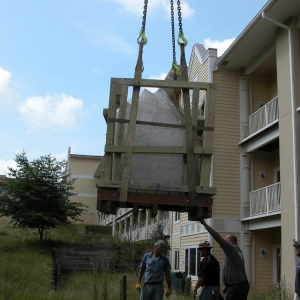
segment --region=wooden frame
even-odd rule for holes
[[[210,179],[211,157],[213,153],[213,137],[215,94],[216,86],[210,83],[181,81],[119,78],[111,78],[109,108],[104,110],[104,115],[107,122],[107,132],[106,139],[103,177],[98,184],[98,196],[97,209],[104,213],[116,213],[117,207],[133,207],[133,211],[136,215],[139,208],[151,208],[154,215],[160,210],[190,211],[189,218],[211,217],[212,196],[216,194],[216,188],[209,187]],[[182,154],[186,158],[187,166],[187,185],[178,186],[170,185],[164,186],[130,182],[130,173],[133,153],[166,154]],[[185,121],[183,125],[137,121],[137,115],[140,91],[140,87],[150,87],[181,90],[183,96]],[[186,147],[164,146],[134,146],[134,139],[135,129],[137,124],[162,127],[185,128],[186,142]],[[202,89],[207,93],[207,103],[205,107],[205,122],[199,122],[198,115],[199,94]],[[129,120],[125,120],[128,94],[128,87],[133,87],[133,93]],[[195,140],[199,131],[203,131],[203,143],[202,147],[195,146]],[[128,124],[127,141],[123,142],[124,124]],[[124,166],[122,174],[119,173],[122,154]],[[201,157],[201,169],[197,170],[196,165],[199,157]],[[192,101],[190,101],[189,90],[193,91]],[[116,118],[116,109],[120,109]],[[119,123],[116,132],[115,123]]]

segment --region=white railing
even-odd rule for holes
[[[281,209],[281,200],[280,202],[281,194],[281,187],[280,183],[277,183],[272,185],[250,192],[250,217],[274,212],[282,210]]]
[[[256,112],[249,116],[249,127],[250,135],[265,127],[278,119],[278,96],[270,101],[265,105],[258,110]]]

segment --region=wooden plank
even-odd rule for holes
[[[138,190],[160,191],[172,192],[187,193],[188,191],[188,186],[186,185],[164,185],[153,183],[154,184],[148,183],[138,183],[130,182],[129,185],[129,189],[135,190],[140,191]],[[98,188],[111,188],[120,189],[121,187],[121,181],[99,181],[97,185]],[[217,193],[217,189],[213,187],[204,187],[196,186],[196,192],[199,194],[207,194],[214,195]]]
[[[119,112],[118,116],[120,119],[124,119],[126,115],[127,102],[128,86],[122,85],[124,86],[118,85],[117,87],[117,91],[120,95],[119,100]],[[112,178],[114,181],[120,179],[121,153],[117,153],[115,152],[113,161],[112,174]],[[123,123],[119,123],[117,124],[116,137],[115,144],[119,146],[123,145],[124,129],[124,125]]]
[[[137,119],[136,124],[145,125],[155,126],[162,127],[175,128],[184,129],[185,127],[185,125],[174,124],[160,123],[154,122],[138,121]],[[108,122],[127,123],[129,123],[129,120],[125,119],[112,118],[108,118],[107,121]],[[192,126],[192,129],[197,130],[203,130],[214,131],[214,127],[210,127],[200,126],[194,125],[196,126]],[[196,123],[197,125],[197,122]]]
[[[207,98],[208,102],[205,105],[205,126],[210,126],[214,125],[215,111],[215,89],[211,89],[207,91]],[[205,156],[201,158],[200,184],[203,186],[208,187],[210,183],[211,163],[212,159],[211,156]],[[203,132],[203,146],[208,147],[213,145],[213,132],[205,132],[207,131]]]
[[[186,195],[176,195],[160,194],[140,193],[132,192],[128,192],[127,199],[127,204],[137,204],[142,207],[145,203],[145,208],[148,204],[150,206],[156,204],[159,206],[164,205],[176,206],[180,206],[185,208],[189,203],[188,202],[190,201]],[[119,203],[120,191],[103,190],[98,190],[98,199],[107,201]],[[195,206],[204,207],[211,206],[213,201],[210,195],[198,195],[195,200]],[[100,207],[97,206],[97,209],[101,210]]]
[[[131,101],[130,119],[128,128],[128,132],[126,144],[127,145],[124,157],[124,167],[122,177],[122,183],[120,196],[119,200],[122,207],[126,207],[127,194],[130,177],[132,159],[134,139],[136,124],[137,115],[140,90],[140,86],[134,86],[133,88],[132,103]],[[141,76],[143,67],[142,59],[143,47],[143,43],[139,43],[139,53],[137,62],[135,70],[135,74],[134,78],[136,81],[141,80]]]
[[[186,154],[188,151],[188,147],[168,146],[130,146],[126,145],[128,146],[105,146],[105,153],[126,153],[128,147],[131,147],[131,152],[134,153],[158,154]],[[213,153],[213,149],[212,147],[208,148],[200,147],[189,147],[191,148],[193,153],[205,155],[212,155]]]
[[[115,83],[111,83],[110,90],[110,97],[109,104],[108,117],[111,118],[115,118],[116,110],[116,98],[117,86]],[[112,155],[113,154],[109,153],[105,155],[105,165],[104,176],[105,180],[111,180],[112,158],[113,160]],[[115,124],[113,123],[108,123],[107,126],[106,143],[107,147],[109,145],[113,145]]]
[[[169,88],[176,88],[180,89],[184,88],[189,89],[199,88],[201,90],[207,90],[207,89],[215,87],[215,84],[211,83],[199,82],[179,81],[169,80],[165,80],[143,79],[139,79],[139,80],[128,78],[113,78],[111,79],[114,83],[128,85],[128,86],[145,87]]]
[[[191,114],[190,101],[189,90],[185,88],[182,89],[184,106],[185,126],[187,152],[186,156],[187,158],[187,172],[188,192],[188,196],[189,202],[188,200],[187,206],[196,206],[196,165],[194,157],[194,144],[195,144],[192,127],[192,119]],[[188,77],[187,66],[185,58],[185,47],[182,43],[180,46],[181,52],[181,61],[180,66],[182,79],[188,81]]]
[[[195,89],[193,90],[192,103],[192,124],[193,134],[193,138],[195,145],[199,139],[196,131],[200,129],[194,130],[197,126],[198,118],[199,96],[199,89]],[[200,171],[198,165],[199,160],[201,155],[197,154],[194,156],[195,166],[195,177],[196,185],[200,180]]]

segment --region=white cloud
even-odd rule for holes
[[[15,161],[13,160],[6,160],[0,159],[0,175],[6,175],[6,174],[8,171],[8,167],[16,168],[17,166]]]
[[[222,41],[216,40],[211,40],[210,38],[206,38],[204,42],[204,46],[206,49],[211,48],[215,48],[218,50],[217,55],[220,56],[223,54],[232,43],[235,39],[236,38],[226,39]]]
[[[124,10],[134,14],[138,16],[142,16],[144,4],[144,1],[140,0],[109,0],[116,3],[120,5],[124,8]],[[168,18],[170,18],[170,4],[169,0],[152,0],[148,2],[148,4],[147,9],[149,13],[152,13],[158,10],[162,9],[165,11],[167,19]],[[182,18],[189,18],[193,16],[195,12],[189,5],[187,1],[183,0],[182,2],[181,0],[181,6]],[[174,1],[174,14],[177,15],[177,1]]]
[[[10,82],[11,74],[10,72],[0,67],[0,106],[2,109],[5,108],[9,108],[13,106],[13,102],[19,97],[19,93],[13,89],[9,87]]]
[[[19,111],[27,122],[31,125],[31,129],[40,128],[71,128],[75,126],[78,117],[84,115],[83,102],[81,99],[77,99],[71,96],[63,94],[53,94],[42,97],[28,97],[25,101],[21,103],[19,107]]]

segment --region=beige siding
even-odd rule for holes
[[[255,152],[253,156],[253,190],[256,190],[264,187],[270,185],[274,184],[274,169],[278,167],[279,165],[279,155],[278,151],[273,152],[275,153],[265,152]],[[265,173],[265,179],[261,181],[260,174],[263,170]]]
[[[276,72],[273,72],[268,75],[264,74],[254,74],[251,76],[252,88],[252,114],[260,108],[260,101],[264,102],[264,104],[268,103],[272,99],[277,96],[277,83]]]
[[[280,228],[273,228],[269,229],[260,230],[255,232],[254,263],[255,273],[254,271],[255,276],[254,281],[254,290],[259,293],[265,291],[267,287],[273,287],[273,245],[280,244],[281,242],[281,237]],[[260,253],[261,248],[266,248],[266,256],[261,258]]]
[[[215,119],[213,169],[213,186],[217,187],[217,194],[214,198],[213,210],[214,216],[238,217],[240,214],[240,178],[239,143],[239,89],[239,74],[235,72],[220,70],[214,73],[214,81],[217,86],[215,114]]]

